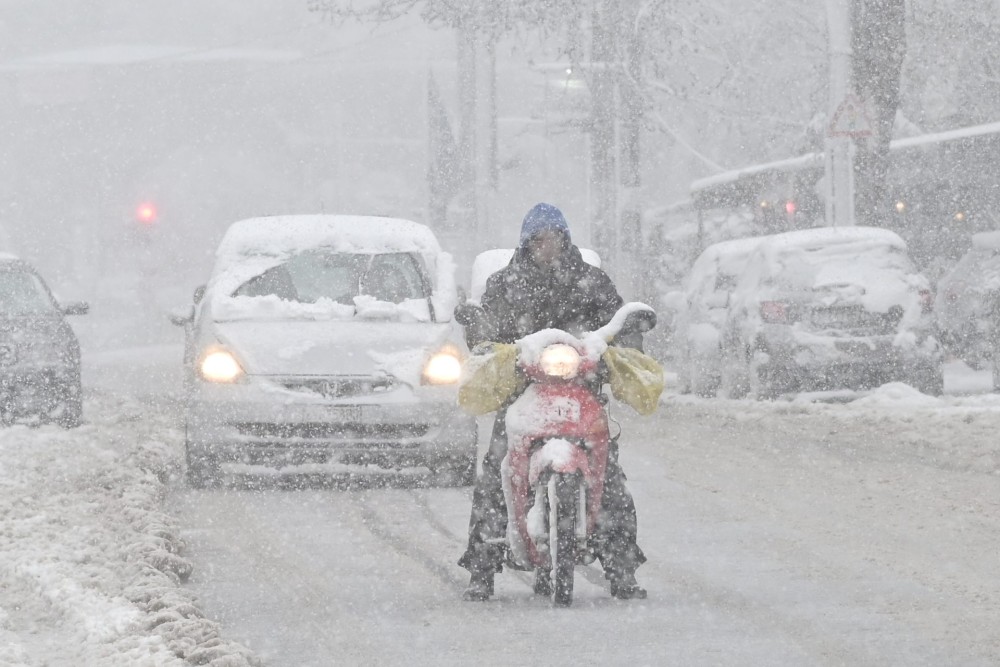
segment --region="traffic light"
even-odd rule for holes
[[[154,224],[157,219],[157,209],[151,202],[143,202],[136,207],[135,214],[136,219],[141,225],[148,226]]]

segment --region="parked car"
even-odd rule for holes
[[[974,368],[979,369],[989,364],[994,355],[992,341],[996,323],[994,310],[1000,290],[1000,231],[975,234],[972,238],[972,247],[938,283],[934,311],[940,339],[945,348]]]
[[[20,419],[53,422],[67,428],[79,426],[82,416],[82,401],[79,342],[64,316],[87,313],[89,306],[82,302],[59,304],[40,275],[27,263],[11,255],[0,255],[0,423],[9,424]]]
[[[309,462],[374,465],[390,469],[424,466],[453,483],[469,484],[474,480],[476,461],[476,421],[458,410],[456,396],[464,349],[451,318],[456,301],[453,262],[427,227],[410,221],[374,217],[317,215],[262,218],[239,221],[229,228],[219,246],[212,275],[187,318],[173,318],[187,327],[188,395],[186,415],[187,480],[195,488],[217,483],[227,461],[280,467]]]
[[[665,300],[674,310],[673,356],[678,375],[679,388],[682,393],[689,391],[704,397],[716,396],[721,377],[721,331],[725,323],[731,296],[739,276],[743,271],[751,254],[765,237],[752,237],[721,242],[707,247],[698,257],[693,264],[682,291],[669,294]]]
[[[732,398],[749,393],[758,398],[770,398],[797,391],[872,388],[893,380],[907,383],[925,393],[937,395],[943,392],[942,349],[933,333],[932,309],[933,296],[927,279],[914,268],[902,239],[890,230],[862,227],[811,229],[777,234],[763,241],[750,257],[734,291],[723,333],[722,390]]]

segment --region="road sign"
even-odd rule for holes
[[[835,138],[850,138],[854,139],[871,137],[873,133],[873,125],[865,103],[853,94],[848,94],[838,106],[833,115],[827,133],[828,137]]]

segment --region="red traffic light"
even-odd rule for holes
[[[150,203],[141,203],[136,209],[135,215],[138,221],[143,224],[151,224],[157,220],[157,211],[154,205]]]

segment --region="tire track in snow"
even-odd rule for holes
[[[414,562],[447,586],[457,587],[463,585],[453,569],[442,564],[440,558],[430,553],[414,539],[406,537],[392,529],[389,522],[382,517],[376,508],[370,493],[366,491],[351,496],[356,502],[352,503],[352,507],[357,510],[360,522],[368,531],[398,554]],[[453,541],[456,536],[438,520],[426,521],[427,525]],[[432,513],[428,506],[421,507],[419,499],[416,504],[425,518]],[[417,498],[412,490],[403,497]]]
[[[411,490],[410,494],[419,508],[427,523],[441,534],[450,540],[464,545],[465,538],[457,535],[447,526],[444,523],[439,516],[435,514],[429,503],[426,490]]]

